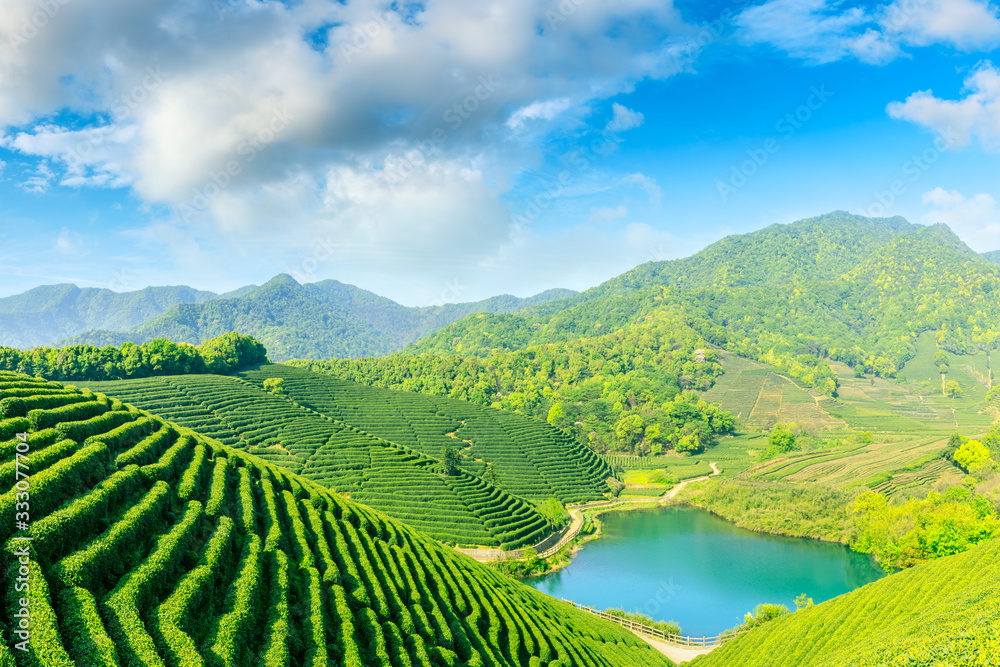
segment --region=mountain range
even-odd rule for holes
[[[265,344],[272,360],[377,357],[400,351],[483,356],[493,349],[521,349],[529,345],[604,334],[658,309],[677,308],[682,320],[713,344],[754,358],[785,357],[778,365],[790,371],[796,355],[821,353],[857,366],[882,358],[880,369],[901,367],[912,352],[912,337],[928,329],[938,330],[942,345],[955,351],[982,348],[997,336],[1000,309],[992,295],[1000,288],[1000,251],[977,255],[944,225],[919,226],[900,218],[867,218],[839,211],[723,239],[684,259],[647,263],[581,293],[556,288],[526,299],[503,295],[477,302],[410,308],[360,288],[333,280],[302,284],[282,273],[266,283],[220,294],[183,287],[153,287],[125,293],[66,285],[44,286],[0,300],[0,343],[22,348],[43,345],[142,343],[159,337],[195,344],[233,330],[253,336]],[[822,389],[833,375],[798,368],[798,376],[811,375],[809,383]]]
[[[550,290],[526,299],[503,295],[476,302],[417,308],[406,307],[368,291],[332,280],[302,285],[283,273],[261,286],[251,285],[222,295],[186,287],[153,287],[124,293],[65,284],[40,287],[0,300],[0,344],[23,348],[47,345],[93,344],[99,346],[146,342],[158,337],[195,344],[233,330],[249,333],[265,344],[272,359],[378,356],[388,354],[466,315],[479,312],[498,313],[509,312],[573,294],[570,290]]]

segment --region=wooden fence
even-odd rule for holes
[[[718,646],[742,634],[746,630],[725,633],[711,637],[691,637],[665,632],[660,629],[633,621],[629,619],[607,613],[569,600],[562,600],[581,610],[588,612],[615,623],[635,632],[655,638],[671,644],[687,647],[713,647]]]

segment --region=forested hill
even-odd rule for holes
[[[186,286],[152,287],[130,292],[116,292],[109,289],[80,288],[72,284],[59,284],[38,287],[20,294],[0,299],[0,344],[21,348],[27,348],[50,344],[61,339],[92,329],[129,330],[181,303],[202,303],[220,296],[212,292],[200,291]]]
[[[987,252],[981,254],[981,256],[990,261],[995,263],[1000,264],[1000,250],[993,251]]]
[[[296,357],[351,357],[384,355],[397,350],[468,314],[480,312],[504,313],[572,295],[570,290],[551,290],[526,299],[503,295],[472,303],[448,304],[438,307],[408,308],[368,291],[332,280],[302,285],[283,273],[261,286],[251,286],[217,298],[174,302],[154,313],[151,320],[134,318],[124,326],[119,326],[123,320],[110,317],[83,333],[81,329],[66,331],[59,345],[92,344],[100,347],[128,342],[142,343],[158,338],[195,344],[230,331],[251,335],[265,344],[272,359],[281,360]],[[0,343],[23,347],[42,343],[15,342],[12,335],[9,340],[0,337]]]
[[[914,353],[913,341],[922,331],[936,331],[941,346],[956,353],[997,347],[1000,330],[1000,266],[973,252],[944,225],[926,227],[909,224],[901,218],[871,219],[837,212],[787,225],[775,225],[755,233],[729,237],[686,259],[646,264],[584,293],[501,318],[471,317],[455,323],[409,348],[407,352],[488,356],[496,349],[512,349],[602,335],[623,327],[630,328],[658,312],[668,311],[711,344],[778,366],[812,386],[829,393],[836,390],[836,379],[826,359],[842,360],[860,372],[892,377]]]

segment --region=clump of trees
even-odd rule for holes
[[[949,488],[945,493],[930,492],[925,499],[910,499],[903,503],[891,504],[885,495],[872,491],[866,491],[858,495],[847,508],[855,529],[850,544],[854,550],[874,555],[888,573],[899,567],[908,567],[926,560],[962,552],[983,541],[1000,536],[1000,520],[995,509],[988,499],[974,492],[971,484]]]
[[[86,380],[97,381],[140,378],[153,376],[203,373],[224,374],[251,365],[268,361],[267,352],[263,345],[252,337],[234,332],[207,340],[196,346],[184,343],[174,343],[162,337],[139,345],[127,341],[119,347],[109,346],[101,348],[91,345],[74,345],[61,348],[40,347],[24,351],[11,347],[0,347],[0,369],[44,377],[53,380]]]
[[[796,435],[796,431],[799,427],[796,423],[787,424],[778,422],[773,426],[768,436],[768,446],[766,450],[760,454],[761,460],[766,460],[795,450],[799,448]]]

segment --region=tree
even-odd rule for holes
[[[263,387],[266,391],[277,394],[284,394],[283,378],[266,378],[263,383]]]
[[[968,473],[971,473],[985,468],[989,468],[991,463],[995,465],[990,456],[990,451],[978,440],[968,440],[957,449],[954,454],[954,459],[955,463]]]
[[[786,425],[778,422],[771,431],[768,442],[769,448],[779,453],[786,453],[796,449],[796,437],[790,428]]]
[[[952,398],[958,398],[962,396],[964,392],[958,382],[954,381],[950,381],[946,383],[944,390],[945,396]]]
[[[803,608],[809,607],[814,605],[813,599],[809,597],[804,593],[803,593],[796,597],[794,602],[796,607],[796,611],[797,611]]]
[[[753,612],[748,612],[745,616],[744,621],[744,625],[751,628],[760,626],[765,623],[790,613],[789,609],[783,605],[771,604],[759,604]]]
[[[549,498],[541,503],[538,507],[539,512],[551,525],[556,526],[560,525],[565,522],[569,515],[564,506],[557,498]]]
[[[675,451],[682,453],[697,453],[703,450],[703,447],[697,435],[692,433],[680,437],[675,446]]]
[[[442,455],[442,462],[444,466],[444,470],[445,474],[451,476],[457,474],[461,457],[459,453],[453,448],[447,444],[443,446]]]
[[[641,416],[634,414],[626,414],[615,424],[615,434],[618,444],[624,449],[632,452],[638,438],[643,432],[643,421]]]
[[[554,403],[549,410],[547,417],[547,422],[551,425],[558,426],[563,416],[563,409],[559,403]]]
[[[499,480],[492,463],[487,463],[486,468],[482,476],[483,481],[490,485],[491,487],[495,487],[499,485]]]

